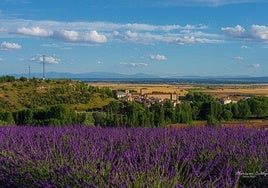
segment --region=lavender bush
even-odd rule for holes
[[[227,128],[200,128],[196,127],[182,129],[138,128],[100,128],[76,126],[68,126],[64,127],[0,127],[0,187],[120,187],[238,187],[251,186],[262,187],[267,186],[268,174],[266,175],[268,167],[268,132],[263,129]],[[251,172],[254,176],[249,177]]]

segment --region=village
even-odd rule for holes
[[[133,101],[144,104],[145,106],[149,108],[152,104],[157,103],[163,104],[167,101],[171,101],[174,107],[178,104],[180,103],[179,96],[175,93],[169,93],[157,92],[149,93],[149,90],[146,88],[141,88],[139,93],[129,92],[129,90],[120,91],[116,91],[116,98],[121,101]]]
[[[147,107],[149,108],[155,103],[164,104],[168,101],[171,101],[175,109],[176,105],[181,103],[180,96],[174,92],[174,93],[154,92],[150,93],[148,89],[146,88],[141,88],[139,93],[137,92],[131,92],[128,90],[121,90],[115,91],[116,98],[121,101],[132,101],[137,102],[143,104]],[[237,103],[237,101],[231,100],[230,97],[223,97],[225,98],[220,98],[219,101],[220,102],[225,105],[228,104],[233,103]]]

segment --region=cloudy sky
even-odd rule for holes
[[[67,0],[0,0],[0,75],[16,73],[27,73],[29,65],[32,72],[42,72],[42,55],[46,55],[47,71],[78,73],[93,72],[112,72],[129,74],[146,73],[161,76],[237,76],[241,75],[256,76],[268,76],[268,0],[262,0],[119,0]]]

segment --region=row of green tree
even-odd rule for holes
[[[105,109],[105,113],[94,114],[95,125],[108,126],[118,126],[122,125],[127,126],[162,126],[170,124],[183,123],[191,124],[195,121],[207,121],[207,124],[212,125],[219,124],[224,121],[239,120],[246,120],[252,118],[258,118],[263,119],[268,117],[268,97],[253,97],[237,102],[238,103],[223,104],[209,95],[198,93],[188,93],[183,102],[174,107],[172,102],[168,100],[165,104],[155,103],[148,107],[147,107],[142,104],[134,102],[123,102],[115,101],[109,104]]]
[[[16,111],[15,112],[7,111],[0,110],[0,125],[28,125],[43,126],[52,125],[56,126],[61,125],[72,125],[76,124],[85,125],[94,125],[94,121],[92,113],[78,113],[74,110],[62,105],[56,105],[54,106],[49,106],[42,108],[32,108]]]
[[[163,104],[155,103],[148,107],[142,104],[135,102],[126,102],[114,101],[100,111],[78,113],[64,105],[57,105],[40,108],[30,108],[13,112],[0,110],[0,124],[33,125],[64,125],[79,124],[105,126],[123,126],[134,127],[143,126],[145,127],[154,126],[158,127],[170,124],[183,123],[190,124],[198,120],[206,120],[208,124],[218,124],[223,121],[230,121],[235,119],[244,120],[251,118],[259,118],[263,119],[268,117],[268,97],[252,97],[245,100],[241,100],[237,103],[233,103],[225,105],[216,100],[209,95],[198,93],[191,93],[186,95],[184,101],[174,107],[173,103],[170,100]]]
[[[9,111],[0,111],[0,119],[2,122],[2,124],[6,124],[27,125],[57,125],[72,124],[76,123],[77,119],[77,115],[74,110],[70,110],[64,106],[58,105],[57,106],[53,106],[44,108],[31,108],[14,112],[13,113]]]
[[[9,82],[13,82],[17,79],[13,76],[1,76],[0,79],[0,83]]]

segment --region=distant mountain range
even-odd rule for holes
[[[52,79],[61,78],[65,78],[78,80],[85,81],[131,81],[136,82],[134,81],[141,82],[175,82],[198,83],[268,83],[268,77],[262,77],[240,76],[232,76],[234,77],[228,76],[177,76],[163,77],[142,73],[130,74],[126,74],[106,72],[100,72],[78,73],[71,73],[51,72],[46,73],[46,78]],[[43,78],[42,73],[31,73],[31,77]],[[24,77],[30,76],[26,74],[10,74],[18,78],[23,76]]]

